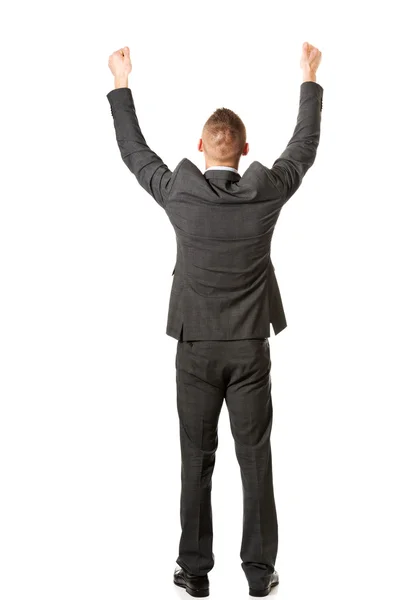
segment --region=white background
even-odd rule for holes
[[[272,595],[285,599],[394,598],[398,592],[399,533],[398,492],[399,316],[398,53],[393,3],[216,2],[23,2],[3,11],[2,28],[0,279],[1,410],[0,419],[0,593],[2,600],[184,598],[186,593],[171,583],[179,541],[180,454],[175,384],[176,341],[164,334],[176,247],[174,232],[163,209],[142,189],[119,157],[107,94],[114,86],[107,59],[114,50],[129,45],[133,64],[130,81],[140,125],[148,143],[172,169],[185,156],[204,169],[204,156],[195,148],[205,121],[217,107],[226,106],[238,113],[246,124],[250,152],[239,164],[241,175],[254,159],[270,166],[284,149],[296,124],[301,77],[299,64],[302,42],[309,41],[323,52],[317,80],[324,89],[320,148],[313,167],[281,213],[272,243],[272,255],[289,325],[278,337],[270,337],[274,412],[273,460],[280,535],[277,565],[282,583]],[[219,441],[213,485],[215,567],[210,573],[212,598],[247,598],[248,590],[239,555],[242,520],[242,490],[225,403],[220,418]]]

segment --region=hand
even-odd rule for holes
[[[116,87],[127,87],[128,80],[128,76],[132,69],[132,66],[130,56],[130,50],[127,46],[114,52],[109,56],[108,65],[113,75],[114,75]]]
[[[302,48],[302,53],[300,61],[300,66],[307,74],[315,76],[315,75],[320,63],[322,54],[317,48],[306,42],[304,42]]]

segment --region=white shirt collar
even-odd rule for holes
[[[210,170],[213,169],[230,170],[234,172],[238,173],[240,172],[236,169],[232,167],[224,166],[212,166],[208,168],[207,168],[205,172]]]

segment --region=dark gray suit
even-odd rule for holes
[[[315,82],[303,82],[300,88],[300,104],[296,127],[287,147],[270,169],[254,160],[242,175],[229,171],[211,170],[204,174],[187,158],[182,159],[173,172],[147,145],[139,127],[130,88],[115,89],[108,94],[121,156],[141,184],[165,210],[174,228],[177,242],[177,256],[170,301],[166,334],[179,340],[221,340],[270,337],[270,322],[276,335],[286,327],[286,320],[270,254],[271,238],[283,204],[295,193],[315,159],[319,141],[323,88]]]
[[[244,499],[242,565],[251,588],[262,589],[274,567],[277,550],[277,523],[273,491],[270,440],[272,421],[269,336],[271,322],[276,335],[286,327],[286,319],[270,253],[272,235],[282,207],[299,187],[305,174],[314,162],[319,142],[323,88],[315,82],[301,83],[297,125],[286,148],[270,169],[254,160],[242,175],[228,170],[211,170],[203,173],[187,158],[182,159],[173,172],[147,145],[139,126],[130,88],[115,89],[108,94],[121,156],[140,184],[166,212],[175,230],[177,245],[177,255],[171,292],[166,333],[178,340],[176,361],[178,405],[182,454],[181,536],[178,563],[193,575],[205,575],[213,566],[212,540],[211,481],[217,445],[217,425],[222,402],[226,399],[243,485]]]

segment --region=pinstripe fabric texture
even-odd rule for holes
[[[285,150],[270,168],[254,160],[242,175],[235,169],[219,168],[208,169],[203,173],[187,158],[182,159],[173,172],[148,146],[140,129],[130,88],[113,89],[108,95],[121,157],[141,185],[165,211],[175,231],[177,246],[176,264],[173,273],[166,333],[178,340],[176,357],[177,403],[180,424],[181,462],[181,493],[180,514],[182,531],[177,562],[191,576],[206,576],[214,565],[211,484],[218,441],[217,429],[220,412],[225,398],[243,485],[243,533],[240,553],[243,569],[251,588],[264,596],[274,571],[278,545],[278,527],[274,495],[270,438],[273,414],[271,392],[270,323],[276,335],[287,326],[282,300],[270,254],[272,235],[282,207],[296,191],[315,159],[319,143],[323,88],[313,81],[301,84],[299,109],[295,130]]]
[[[177,340],[223,340],[270,337],[270,323],[276,335],[288,325],[270,253],[273,232],[282,208],[299,187],[307,171],[315,161],[320,134],[323,88],[315,82],[309,81],[301,83],[297,122],[292,136],[285,150],[270,168],[254,160],[242,175],[231,170],[213,169],[203,172],[187,158],[183,158],[173,171],[148,147],[140,128],[130,87],[113,90],[107,95],[114,121],[116,136],[122,159],[136,177],[139,183],[165,211],[175,231],[177,246],[177,253],[170,296],[166,333]]]

